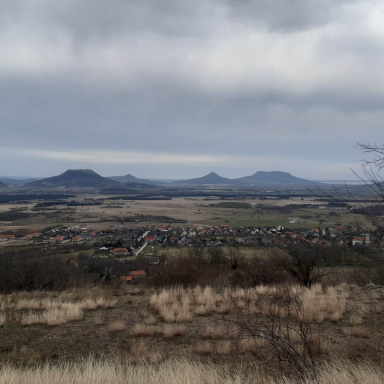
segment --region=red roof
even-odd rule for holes
[[[131,271],[131,275],[134,276],[145,276],[146,274],[145,270],[138,270],[136,271]]]
[[[120,276],[120,280],[127,281],[131,281],[132,280],[132,276]]]
[[[78,241],[82,239],[80,236],[76,236],[72,238],[72,241]]]
[[[11,239],[15,238],[15,235],[0,235],[0,239]]]
[[[110,252],[117,253],[126,253],[129,251],[125,248],[115,248]]]

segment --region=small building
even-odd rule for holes
[[[15,239],[15,235],[0,235],[0,240],[8,240]]]
[[[111,250],[110,253],[114,255],[127,255],[128,253],[128,249],[124,248],[115,248]]]
[[[132,281],[132,276],[128,275],[130,276],[120,276],[120,279],[122,282],[129,283]]]
[[[79,242],[83,239],[82,238],[81,236],[75,236],[73,237],[72,238],[72,242]]]
[[[353,238],[352,243],[353,246],[360,245],[364,245],[365,239],[364,237],[356,237],[358,238]]]
[[[146,276],[146,274],[145,270],[139,270],[135,271],[131,271],[131,276],[136,277],[141,277]]]

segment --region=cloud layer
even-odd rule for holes
[[[326,168],[337,177],[351,177],[347,165],[354,164],[363,156],[353,147],[356,142],[381,142],[384,110],[384,78],[381,74],[384,63],[384,4],[377,0],[318,1],[314,0],[208,0],[159,2],[155,0],[130,1],[70,0],[59,3],[46,0],[0,1],[0,132],[0,174],[52,175],[79,161],[109,174],[140,172],[147,177],[172,176],[183,168],[187,176],[219,169],[231,177],[257,170],[272,170],[279,166],[299,176],[322,176]],[[50,162],[40,163],[38,153],[51,154]],[[98,153],[108,153],[108,163],[103,155],[97,161]],[[76,153],[69,160],[64,153]],[[36,159],[27,165],[27,157]]]

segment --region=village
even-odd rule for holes
[[[316,244],[327,246],[335,245],[342,247],[370,247],[383,250],[384,244],[379,235],[367,229],[360,229],[349,226],[299,228],[289,229],[280,225],[276,227],[232,227],[228,225],[210,226],[181,226],[159,225],[132,227],[111,225],[102,229],[95,229],[93,225],[86,224],[69,227],[63,226],[43,232],[33,231],[23,236],[18,236],[14,234],[0,234],[0,246],[47,245],[67,245],[76,244],[94,248],[98,254],[107,257],[149,255],[154,254],[160,249],[164,249],[168,247],[218,247],[222,246],[247,247],[266,247],[271,246],[286,247],[291,245]]]

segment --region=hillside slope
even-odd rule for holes
[[[235,180],[222,177],[213,172],[209,173],[209,174],[199,178],[197,178],[186,180],[181,180],[174,182],[170,183],[173,184],[177,184],[184,185],[182,184],[195,185],[213,185],[217,184],[226,185],[235,185],[240,186],[245,185],[247,184],[243,181],[239,180]]]
[[[312,185],[315,183],[312,181],[296,177],[287,172],[275,171],[267,172],[259,171],[251,176],[242,177],[237,179],[237,180],[253,185],[282,185],[296,186],[294,185],[301,186]]]
[[[69,170],[60,175],[24,184],[28,187],[53,188],[58,187],[75,188],[73,187],[80,188],[86,187],[89,188],[102,188],[114,185],[118,185],[118,182],[104,178],[95,172],[91,170],[85,169],[81,169],[77,170]]]
[[[107,177],[107,179],[108,179],[123,183],[135,183],[142,184],[157,185],[161,185],[165,184],[164,182],[138,178],[130,174],[128,174],[124,176],[117,176]]]

